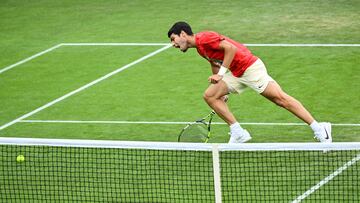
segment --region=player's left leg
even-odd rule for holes
[[[331,133],[331,127],[330,123],[317,123],[313,117],[309,112],[299,101],[285,93],[281,88],[275,81],[270,81],[264,91],[260,94],[262,95],[279,106],[284,108],[311,126],[317,139],[322,142],[332,142]]]
[[[306,123],[310,125],[314,120],[312,116],[304,107],[299,101],[285,93],[281,88],[275,81],[270,81],[266,88],[261,94],[262,95],[279,106],[284,108],[286,109],[295,115]]]

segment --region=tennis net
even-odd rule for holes
[[[34,139],[28,138],[0,138],[0,202],[157,202],[275,202],[360,202],[360,143],[334,143],[330,144],[312,143],[237,144],[214,144],[110,141],[85,140]],[[24,155],[24,160],[17,161],[18,155]]]

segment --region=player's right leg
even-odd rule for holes
[[[234,116],[230,111],[226,103],[222,98],[223,97],[228,94],[228,90],[227,86],[223,81],[219,81],[219,82],[215,84],[211,84],[206,90],[203,96],[203,97],[206,102],[228,125],[230,125],[236,122],[236,118]]]

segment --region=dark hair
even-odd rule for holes
[[[193,35],[192,29],[191,28],[189,24],[185,22],[184,22],[181,21],[177,22],[169,29],[168,34],[169,39],[172,33],[173,35],[173,33],[177,35],[180,35],[181,31],[183,31],[189,35]]]

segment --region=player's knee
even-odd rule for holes
[[[207,103],[210,99],[211,101],[211,95],[209,95],[206,91],[203,95],[203,98]]]
[[[203,96],[203,99],[208,103],[210,103],[216,99],[214,95],[210,94],[207,92],[205,92]]]

